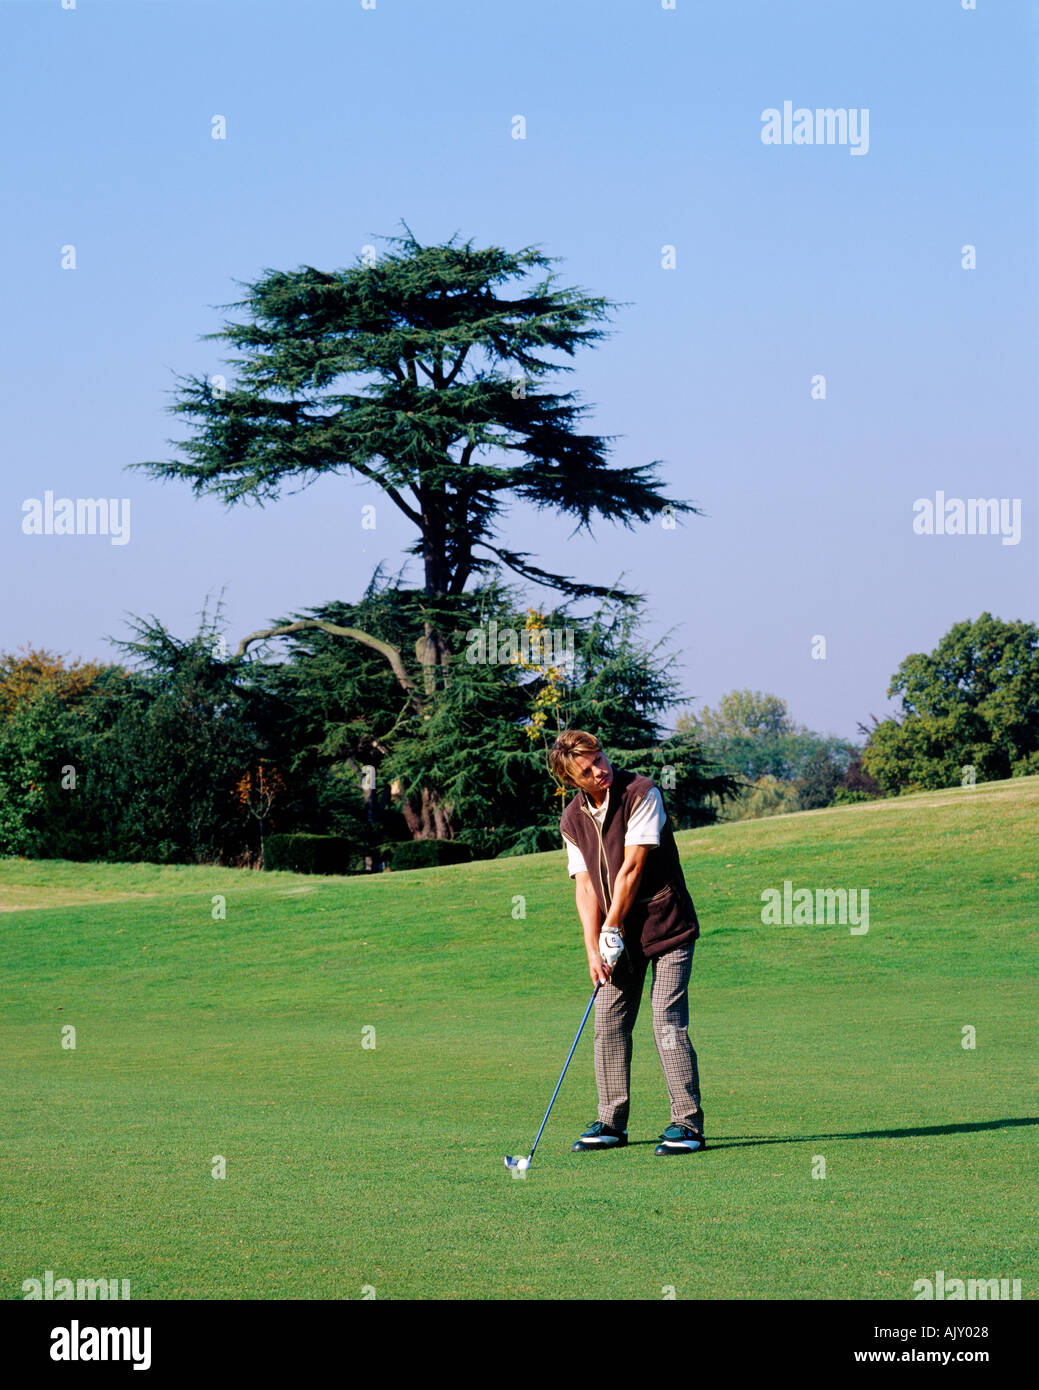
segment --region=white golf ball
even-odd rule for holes
[[[517,1168],[520,1170],[525,1170],[529,1168],[530,1162],[529,1158],[520,1158],[517,1163]]]

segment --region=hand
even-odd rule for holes
[[[588,962],[591,979],[594,984],[606,983],[611,978],[612,970],[597,954],[589,954]]]
[[[598,945],[600,955],[607,966],[613,969],[624,953],[624,941],[619,931],[615,928],[603,927],[600,933]]]

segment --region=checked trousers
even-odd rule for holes
[[[654,1035],[669,1092],[672,1122],[688,1126],[702,1135],[704,1131],[697,1058],[688,1036],[689,1010],[688,991],[695,940],[648,960],[625,951],[612,979],[601,986],[595,1003],[594,1054],[598,1101],[598,1120],[617,1130],[625,1130],[628,1124],[633,1030],[640,1007],[647,967],[652,966],[651,1000]]]

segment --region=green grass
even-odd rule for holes
[[[2,1082],[0,1292],[18,1299],[27,1277],[128,1277],[134,1298],[359,1298],[366,1284],[381,1298],[660,1298],[669,1286],[679,1298],[911,1298],[918,1277],[1020,1277],[1025,1299],[1039,1291],[1034,1239],[1038,777],[682,833],[679,848],[703,928],[694,959],[691,1034],[699,1055],[710,1151],[670,1162],[652,1154],[669,1112],[646,999],[636,1033],[629,1149],[572,1156],[569,1143],[596,1116],[589,1024],[525,1182],[508,1178],[500,1157],[528,1151],[591,989],[563,853],[350,880],[220,869],[0,860]],[[847,926],[763,926],[761,892],[788,879],[796,886],[870,888],[870,931],[853,937]],[[75,1051],[60,1047],[64,1024],[77,1028]],[[226,895],[226,919],[213,920],[213,894]],[[211,1177],[212,1156],[227,1158],[226,1180]],[[526,920],[513,920],[514,895],[525,896]],[[961,1046],[964,1025],[977,1029],[976,1049]],[[812,1179],[815,1155],[826,1159],[826,1179]],[[375,1027],[375,1049],[361,1048],[363,1028]]]

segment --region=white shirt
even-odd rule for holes
[[[653,786],[633,812],[626,827],[624,843],[625,847],[638,844],[659,845],[661,832],[666,820],[666,814],[659,788]],[[589,872],[582,854],[575,844],[564,838],[568,859],[568,872],[571,879],[581,872]],[[589,811],[601,828],[608,806],[608,796],[599,808],[589,807]]]

